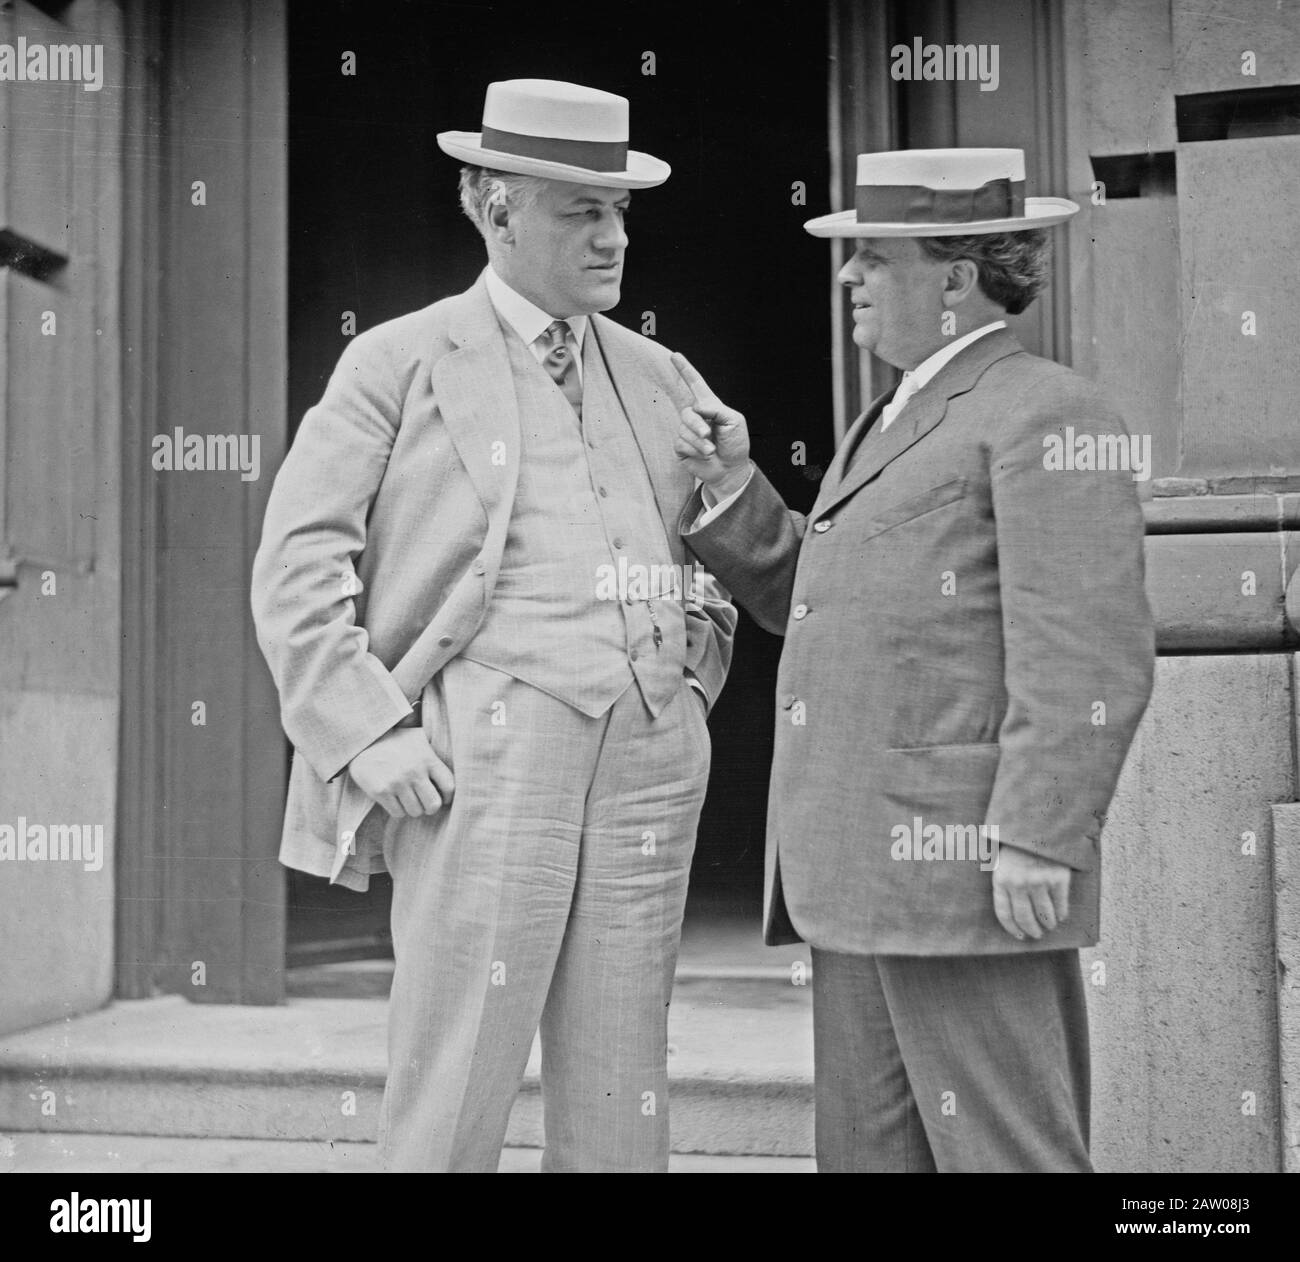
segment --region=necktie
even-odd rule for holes
[[[564,320],[557,320],[550,325],[537,340],[546,352],[541,362],[547,371],[560,388],[578,416],[582,415],[582,388],[575,359],[567,343],[572,330]]]
[[[882,410],[880,420],[880,431],[883,432],[896,418],[919,388],[914,374],[910,372],[905,372],[891,400]]]
[[[853,447],[848,451],[844,465],[846,475],[860,455],[865,445],[879,440],[889,426],[898,416],[914,394],[920,389],[913,374],[909,372],[904,375],[889,402],[883,407],[877,420],[864,434],[859,435]]]

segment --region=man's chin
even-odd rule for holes
[[[621,299],[621,281],[615,281],[602,283],[592,287],[589,291],[589,313],[593,313],[606,311],[616,306]]]

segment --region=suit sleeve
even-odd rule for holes
[[[707,709],[711,710],[723,687],[730,665],[738,616],[726,593],[714,577],[698,566],[692,572],[692,581],[685,605],[686,629],[686,648],[684,675],[703,690]]]
[[[738,616],[728,592],[687,547],[686,554],[690,568],[684,607],[686,626],[686,648],[683,672],[686,678],[703,692],[707,711],[711,710],[722,690],[730,667]],[[668,362],[666,352],[656,346],[654,350],[662,367],[664,388],[676,412],[692,401]],[[666,440],[671,446],[671,431]]]
[[[1077,434],[1127,434],[1123,423],[1080,378],[1064,374],[1007,405],[1008,421],[989,445],[991,495],[995,521],[1005,656],[1006,714],[999,733],[1000,759],[987,816],[1002,842],[1086,871],[1094,866],[1101,829],[1130,744],[1149,698],[1154,672],[1154,630],[1144,586],[1144,525],[1132,473],[1122,470],[1064,470],[1048,466],[1048,443],[1065,440],[1067,425]]]
[[[765,476],[755,467],[749,482],[733,503],[705,525],[696,524],[704,505],[698,487],[688,501],[678,525],[687,547],[726,585],[735,600],[746,609],[760,626],[776,635],[785,635],[796,566],[806,524],[805,516],[790,510]]]
[[[252,571],[252,610],[259,643],[278,688],[284,731],[323,781],[333,779],[359,753],[411,711],[411,706],[381,661],[370,652],[368,633],[357,621],[356,600],[362,589],[354,564],[365,545],[368,513],[383,476],[401,419],[401,385],[381,339],[367,332],[348,344],[319,403],[308,411],[274,482]]]

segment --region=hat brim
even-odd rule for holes
[[[666,181],[672,170],[668,164],[650,155],[628,150],[626,170],[618,172],[598,171],[542,159],[501,152],[482,147],[481,133],[457,132],[438,133],[437,142],[443,153],[470,164],[523,175],[601,187],[632,189],[654,187]]]
[[[958,236],[1023,231],[1050,227],[1066,221],[1079,211],[1079,206],[1067,198],[1025,198],[1023,217],[955,223],[916,223],[860,222],[852,209],[809,220],[804,224],[805,230],[815,237],[917,237]]]

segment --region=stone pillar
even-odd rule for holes
[[[1073,226],[1075,367],[1098,378],[1138,434],[1151,437],[1154,476],[1146,487],[1148,589],[1158,621],[1159,665],[1155,695],[1126,767],[1106,831],[1102,946],[1087,955],[1094,1043],[1094,1153],[1099,1170],[1264,1171],[1295,1167],[1300,1108],[1299,1025],[1293,977],[1300,926],[1296,736],[1297,570],[1300,566],[1300,356],[1291,243],[1300,231],[1300,141],[1275,95],[1300,83],[1300,21],[1268,0],[1071,0],[1065,12],[1077,109],[1069,127],[1073,196],[1086,207]]]

